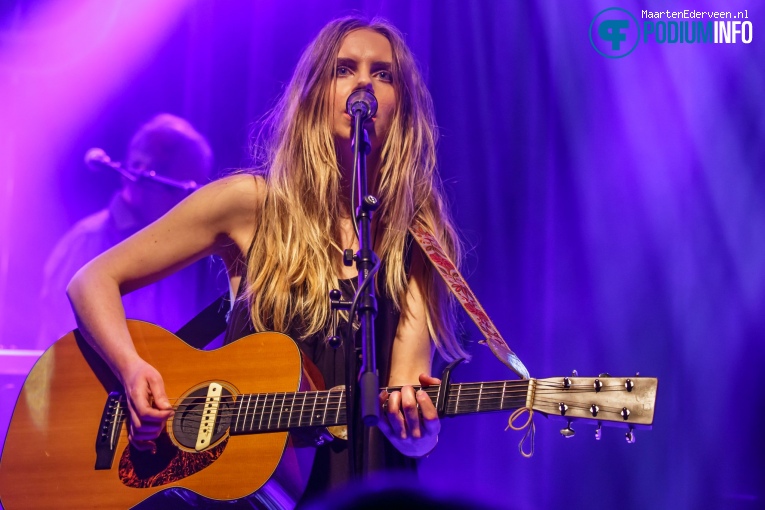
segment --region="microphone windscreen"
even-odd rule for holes
[[[90,148],[86,153],[84,159],[85,164],[92,170],[100,170],[105,165],[111,166],[112,163],[110,158],[104,150],[100,148]]]
[[[346,102],[346,111],[352,118],[356,111],[361,112],[364,119],[370,118],[376,114],[378,105],[376,98],[372,92],[366,89],[358,89],[351,93]]]

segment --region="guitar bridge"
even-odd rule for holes
[[[106,404],[100,421],[95,445],[96,455],[95,470],[104,470],[111,469],[116,452],[116,448],[120,435],[124,421],[125,413],[125,404],[122,394],[118,392],[111,392],[107,398]]]
[[[212,438],[221,401],[221,396],[223,387],[219,384],[215,382],[211,382],[208,387],[202,415],[200,420],[195,449],[198,452],[202,451],[209,447]]]

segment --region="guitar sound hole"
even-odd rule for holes
[[[207,386],[204,386],[187,395],[177,407],[173,419],[172,428],[176,441],[183,446],[190,449],[195,448],[204,411],[204,407],[207,394]],[[224,387],[222,392],[213,434],[209,444],[213,445],[224,435],[230,426],[233,407],[233,398],[231,393]]]

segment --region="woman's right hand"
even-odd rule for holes
[[[131,444],[139,450],[156,452],[155,440],[164,428],[166,422],[173,414],[173,409],[166,395],[163,380],[159,372],[152,365],[141,359],[137,359],[123,374],[122,380],[126,395],[130,418],[128,430],[128,436]]]

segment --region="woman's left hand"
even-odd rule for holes
[[[440,429],[440,421],[434,405],[427,393],[422,390],[415,392],[411,385],[403,386],[401,391],[388,392],[383,390],[380,395],[380,401],[382,406],[381,417],[378,424],[379,428],[396,448],[402,453],[410,457],[422,457],[431,452],[436,446]],[[422,387],[440,384],[440,380],[425,374],[419,374],[419,382]],[[387,407],[383,405],[387,401]]]

